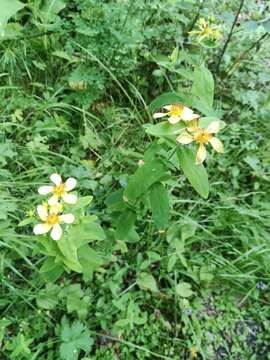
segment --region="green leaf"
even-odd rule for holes
[[[1,8],[0,15],[0,27],[7,24],[8,20],[13,16],[26,5],[21,2],[16,0],[0,0],[0,10]]]
[[[148,107],[150,112],[153,112],[158,109],[165,105],[176,103],[180,102],[181,103],[187,104],[187,99],[185,95],[181,95],[173,92],[168,92],[159,96],[154,100],[150,103]]]
[[[72,208],[73,211],[81,209],[87,206],[92,202],[93,196],[86,196],[84,197],[79,197],[77,202]]]
[[[69,230],[68,235],[74,245],[78,248],[90,242],[95,241],[101,241],[105,239],[105,234],[103,230],[99,224],[95,222],[91,221],[88,222],[90,223],[80,223],[82,224],[72,226]]]
[[[158,288],[156,282],[156,281],[152,275],[145,272],[141,272],[143,273],[140,273],[137,279],[137,283],[140,288],[144,290],[146,290],[144,289],[150,290],[153,292],[158,292]]]
[[[77,251],[77,247],[75,243],[74,237],[70,237],[69,234],[65,234],[56,242],[63,256],[63,260],[64,264],[72,270],[81,273],[82,271],[82,267],[78,259]]]
[[[173,125],[171,124],[167,121],[164,121],[157,124],[145,124],[144,126],[146,133],[150,134],[151,135],[159,137],[162,136],[170,136],[179,134],[181,131],[185,126],[182,121],[178,123]]]
[[[181,168],[192,186],[203,198],[207,198],[209,194],[209,185],[207,172],[202,164],[198,165],[195,164],[195,160],[196,156],[194,152],[190,149],[186,147],[181,147],[177,149],[177,155],[179,162]]]
[[[170,212],[169,214],[169,200],[168,193],[163,184],[161,183],[154,183],[150,188],[150,200],[151,208],[153,216],[154,223],[157,228],[161,230],[164,230],[168,225]]]
[[[176,289],[175,289],[177,294],[181,297],[185,298],[190,297],[193,293],[193,291],[191,289],[191,285],[188,283],[186,282],[182,282],[177,285],[176,284]]]
[[[62,274],[64,270],[62,265],[55,262],[55,258],[53,257],[48,257],[44,262],[39,271],[40,275],[48,282],[55,282]]]
[[[30,224],[34,222],[34,219],[31,217],[27,218],[26,218],[19,223],[18,226],[18,227],[22,227]]]
[[[117,240],[124,240],[130,231],[134,224],[136,220],[136,212],[128,208],[126,208],[121,214],[118,219],[116,227],[116,232],[115,236]]]
[[[151,185],[159,180],[166,173],[166,168],[160,159],[155,159],[151,161],[145,161],[144,165],[138,168],[134,175],[131,176],[126,187],[124,192],[124,196],[125,200],[131,203],[135,203],[137,199],[147,191]]]
[[[104,263],[99,255],[99,254],[88,245],[86,245],[78,249],[78,256],[80,263],[82,267],[83,275],[85,281],[91,280],[93,275],[93,272],[99,269],[99,267]]]
[[[202,65],[200,66],[195,67],[194,76],[194,80],[192,88],[192,94],[193,94],[199,98],[208,108],[212,108],[213,104],[214,94],[214,80],[212,74],[205,66]]]

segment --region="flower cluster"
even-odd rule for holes
[[[64,207],[64,203],[71,204],[75,204],[77,201],[77,195],[68,193],[68,192],[74,189],[77,183],[76,179],[72,178],[67,179],[66,182],[63,182],[61,176],[57,174],[52,174],[50,178],[53,184],[46,186],[42,186],[38,189],[39,195],[45,195],[52,194],[48,201],[42,205],[37,205],[37,212],[40,218],[43,222],[35,226],[33,230],[35,235],[45,234],[45,233],[49,232],[52,239],[57,241],[61,238],[62,234],[62,229],[60,225],[62,223],[69,224],[73,223],[75,219],[73,214],[63,214]]]
[[[181,144],[186,145],[194,142],[199,145],[198,150],[196,156],[196,164],[200,164],[204,162],[207,156],[205,145],[210,144],[217,152],[221,153],[225,152],[224,151],[223,145],[219,139],[214,136],[214,134],[218,133],[220,129],[220,121],[213,121],[205,128],[199,126],[199,121],[200,115],[196,114],[189,108],[182,104],[171,104],[173,105],[164,106],[163,108],[169,111],[164,113],[155,113],[153,118],[160,118],[166,116],[168,117],[168,121],[172,124],[175,124],[183,120],[185,127],[181,133],[176,140]]]
[[[204,18],[200,18],[196,23],[196,30],[193,30],[189,32],[190,35],[196,37],[199,43],[204,43],[210,45],[214,45],[215,42],[221,38],[221,35],[220,26],[214,24],[215,20],[215,18],[210,16],[207,22]]]

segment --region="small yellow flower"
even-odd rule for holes
[[[37,224],[33,230],[34,234],[37,235],[44,234],[51,231],[50,235],[52,239],[57,241],[61,238],[62,234],[62,229],[59,223],[64,223],[69,224],[73,223],[75,219],[73,214],[61,214],[63,207],[61,204],[58,203],[53,205],[53,206],[49,208],[43,205],[37,205],[37,212],[40,218],[44,223]]]
[[[191,354],[192,358],[197,358],[197,356],[198,356],[196,347],[192,346],[189,350]]]
[[[213,134],[218,133],[220,129],[219,121],[213,121],[205,128],[194,127],[190,128],[187,127],[185,131],[177,137],[177,141],[181,144],[185,145],[194,142],[194,141],[199,144],[199,146],[196,157],[196,164],[200,164],[203,163],[207,156],[205,145],[210,143],[215,150],[220,153],[224,153],[224,147],[220,140],[216,138]]]
[[[211,24],[211,21],[207,21],[203,18],[200,18],[196,23],[198,30],[194,30],[188,33],[197,37],[198,37],[198,41],[201,42],[206,39],[215,40],[217,40],[221,37],[220,26],[215,25]]]
[[[169,117],[168,120],[171,124],[175,124],[182,120],[185,121],[191,121],[200,117],[199,115],[194,113],[191,109],[182,104],[171,104],[173,105],[169,105],[162,107],[166,110],[168,110],[168,112],[164,113],[156,113],[152,116],[155,118],[161,118],[167,116]]]
[[[77,196],[74,194],[68,194],[68,192],[74,189],[77,183],[76,179],[72,178],[67,178],[66,182],[62,182],[62,180],[61,176],[55,173],[50,176],[51,181],[55,184],[54,185],[48,186],[41,186],[38,190],[39,194],[44,195],[46,195],[53,192],[53,196],[48,200],[48,204],[51,206],[57,204],[59,199],[62,198],[64,202],[68,203],[69,204],[75,204],[77,200]]]

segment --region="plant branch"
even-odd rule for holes
[[[238,18],[243,6],[245,0],[241,0],[240,3],[239,7],[237,12],[230,30],[230,32],[226,41],[220,54],[216,68],[216,72],[220,71],[219,70],[220,65],[223,57],[225,53],[229,43],[231,39],[233,34],[233,30],[237,22]]]

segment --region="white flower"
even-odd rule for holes
[[[191,109],[187,107],[182,104],[171,104],[173,105],[169,105],[162,107],[166,110],[168,110],[168,112],[164,113],[156,113],[152,116],[155,118],[161,118],[167,116],[169,116],[168,120],[171,124],[175,124],[182,120],[185,121],[189,121],[197,119],[200,117],[199,115],[194,113]]]
[[[220,153],[224,153],[224,147],[220,140],[212,135],[219,131],[220,127],[219,121],[213,121],[205,128],[186,128],[187,132],[184,132],[176,138],[178,142],[184,145],[189,144],[195,141],[199,146],[196,157],[196,164],[200,164],[203,163],[207,156],[205,145],[210,143],[215,150]]]
[[[69,224],[73,223],[75,219],[73,214],[61,214],[62,208],[61,204],[58,203],[51,206],[48,212],[48,205],[37,205],[37,211],[40,218],[44,223],[37,224],[33,230],[34,234],[37,235],[44,234],[51,231],[50,235],[52,239],[57,241],[61,238],[62,234],[62,229],[59,223],[64,223]]]
[[[39,194],[44,195],[46,195],[53,192],[53,196],[48,200],[48,205],[53,205],[57,203],[60,198],[62,198],[64,202],[65,202],[69,204],[75,204],[77,200],[77,196],[74,194],[68,194],[68,192],[74,189],[77,183],[76,179],[74,178],[69,178],[65,181],[67,182],[62,182],[62,180],[61,176],[55,173],[50,176],[51,181],[55,184],[54,185],[48,186],[41,186],[38,190]]]

